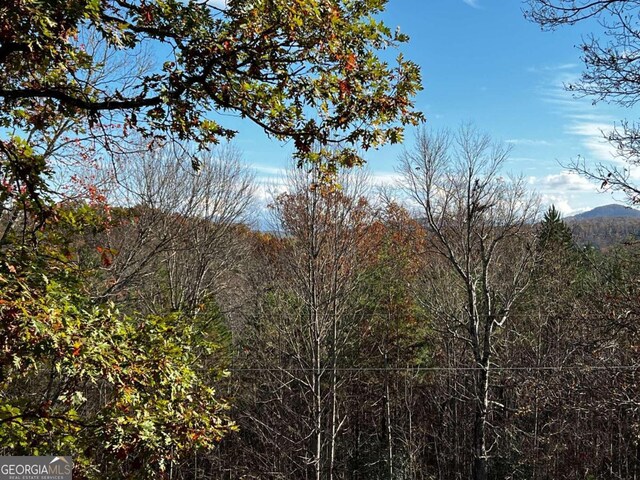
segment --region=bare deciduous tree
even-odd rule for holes
[[[251,368],[265,366],[265,372],[253,372],[249,383],[256,390],[249,404],[238,412],[241,434],[249,437],[246,454],[262,478],[303,478],[326,479],[342,478],[346,454],[338,447],[347,417],[345,395],[351,372],[344,372],[345,352],[356,334],[364,313],[355,293],[362,282],[363,260],[362,242],[366,240],[373,212],[365,198],[366,179],[362,171],[339,175],[340,188],[326,183],[317,165],[308,170],[292,169],[286,180],[286,191],[273,199],[272,209],[277,235],[264,235],[261,256],[270,258],[263,271],[259,265],[253,275],[262,277],[263,289],[259,294],[259,314],[243,334],[251,336],[240,361]],[[273,272],[265,281],[265,270]]]
[[[225,286],[224,275],[234,268],[237,253],[239,228],[249,212],[253,194],[252,175],[241,165],[239,153],[231,147],[224,147],[202,156],[200,170],[194,171],[190,163],[186,165],[167,149],[142,155],[131,162],[118,185],[119,198],[129,210],[120,224],[108,232],[108,249],[113,258],[105,266],[110,277],[109,285],[101,296],[114,295],[125,290],[134,292],[150,311],[177,310],[194,313],[206,297],[219,293]]]
[[[523,179],[501,178],[500,170],[510,151],[469,127],[463,127],[454,135],[446,133],[433,134],[423,131],[418,134],[415,149],[403,153],[401,169],[405,192],[416,205],[425,224],[430,250],[443,260],[440,267],[427,273],[425,305],[436,319],[452,336],[466,344],[472,357],[474,369],[472,396],[475,407],[472,478],[479,480],[488,478],[488,462],[490,447],[487,440],[488,418],[494,403],[491,398],[490,383],[497,331],[508,321],[512,309],[528,282],[534,259],[534,234],[529,224],[534,220],[537,212],[537,202],[526,192]]]
[[[294,251],[287,263],[295,289],[307,313],[302,334],[308,348],[303,348],[298,362],[306,371],[303,383],[310,387],[312,394],[314,452],[312,461],[316,478],[334,478],[337,436],[344,419],[344,412],[340,412],[338,390],[344,379],[339,378],[337,368],[341,352],[349,334],[347,318],[355,316],[357,312],[349,311],[348,299],[357,283],[359,245],[365,237],[371,218],[371,211],[365,199],[366,177],[361,171],[341,175],[339,188],[324,183],[319,168],[313,167],[308,174],[295,170],[288,180],[292,192],[281,195],[274,204],[275,212],[285,235],[291,239]]]

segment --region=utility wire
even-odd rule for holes
[[[620,370],[635,370],[640,369],[640,365],[613,365],[609,366],[601,365],[595,366],[583,365],[581,366],[536,366],[490,367],[489,371],[597,371]],[[483,367],[359,367],[339,367],[334,369],[326,368],[320,369],[324,371],[333,371],[354,373],[355,372],[385,372],[389,371],[398,372],[441,372],[464,371],[480,371]],[[232,372],[277,372],[281,371],[292,372],[313,372],[318,370],[311,368],[293,367],[289,368],[259,367],[232,367],[225,370]]]

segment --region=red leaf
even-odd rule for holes
[[[342,80],[339,82],[339,86],[341,97],[345,97],[351,93],[351,89],[348,81],[346,80]]]

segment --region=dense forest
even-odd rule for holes
[[[466,123],[457,132],[431,130],[414,104],[422,82],[419,66],[396,51],[410,39],[381,20],[386,0],[18,0],[0,3],[0,456],[70,455],[75,479],[620,479],[640,477],[640,391],[639,386],[640,248],[636,221],[564,221],[553,205],[542,205],[525,178],[505,174],[511,149]],[[529,0],[526,15],[545,30],[597,19],[606,31],[583,40],[584,74],[571,91],[631,107],[639,100],[640,0]],[[291,168],[263,206],[257,199],[264,191],[233,145],[232,115],[293,148]],[[640,203],[634,168],[640,163],[639,124],[624,121],[606,137],[619,161],[611,165],[589,165],[580,158],[569,168],[634,204]],[[398,181],[381,189],[362,167],[370,150],[403,142],[404,150],[396,162]],[[415,141],[404,140],[405,129],[413,127]]]
[[[266,211],[272,227],[268,233],[250,227],[255,186],[237,151],[225,147],[203,158],[198,174],[167,150],[132,158],[125,177],[91,200],[60,201],[46,219],[29,216],[18,206],[5,205],[2,220],[4,262],[2,276],[2,454],[70,451],[80,477],[156,478],[160,471],[168,478],[356,478],[466,479],[482,454],[488,478],[634,478],[640,471],[637,373],[640,251],[637,243],[621,243],[602,250],[580,246],[555,209],[539,212],[536,200],[517,178],[507,180],[499,175],[507,151],[470,127],[452,135],[423,133],[400,161],[401,182],[395,190],[376,191],[365,171],[340,171],[335,183],[322,182],[319,168],[291,168],[282,191],[274,195]],[[109,206],[108,196],[125,192],[129,205]]]

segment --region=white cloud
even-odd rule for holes
[[[225,8],[227,7],[228,0],[208,0],[208,2],[211,6],[224,9]]]
[[[604,123],[605,118],[603,116],[600,121],[576,121],[566,127],[567,133],[580,137],[582,144],[596,160],[609,162],[615,159],[616,151],[614,147],[605,139],[605,135],[613,129],[613,125],[609,123]],[[581,118],[582,116],[578,115],[571,118]]]
[[[629,177],[632,181],[637,182],[635,183],[640,182],[640,167],[638,166],[627,165],[627,167],[629,171]]]
[[[537,177],[529,177],[529,183],[539,189],[545,191],[552,191],[556,192],[560,191],[589,192],[593,192],[597,190],[596,186],[583,177],[574,172],[569,171],[565,171],[558,174],[552,174],[541,178]]]
[[[572,215],[582,209],[577,209],[571,206],[571,205],[566,197],[559,195],[552,195],[546,194],[541,196],[541,206],[543,207],[543,211],[547,209],[552,205],[564,216]]]
[[[557,69],[554,71],[547,71],[545,77],[546,84],[541,91],[543,100],[560,108],[560,115],[585,113],[587,106],[591,104],[583,99],[575,98],[574,94],[566,90],[567,85],[578,83],[580,77],[579,73],[571,68],[565,69]],[[540,70],[534,73],[542,73]]]
[[[527,67],[527,71],[531,73],[556,72],[560,72],[569,70],[573,70],[577,68],[579,64],[573,63],[565,63],[561,64],[552,65],[536,66]]]
[[[572,134],[590,137],[597,136],[602,138],[604,134],[611,130],[611,125],[607,123],[589,121],[591,122],[577,122],[567,127],[567,131]],[[571,117],[574,118],[581,118],[579,117]]]
[[[602,193],[596,184],[592,183],[585,178],[572,171],[564,171],[557,174],[552,174],[544,176],[531,176],[527,178],[529,185],[540,194],[541,212],[553,205],[565,216],[572,215],[588,210],[604,202],[602,200],[598,200],[594,193]],[[608,203],[605,199],[604,203]]]
[[[474,8],[478,9],[480,8],[480,4],[479,1],[481,0],[463,0],[464,3]]]
[[[572,97],[560,84],[548,89],[543,90],[542,95],[542,100],[557,107],[558,109],[557,113],[564,116],[583,114],[585,111],[585,104],[579,99]]]
[[[254,164],[250,167],[255,170],[259,173],[263,175],[269,176],[284,177],[286,173],[286,171],[284,168],[274,167],[256,164]]]
[[[515,145],[534,146],[548,146],[553,144],[550,141],[538,139],[517,138],[511,139],[506,140],[506,143]]]
[[[369,173],[368,176],[370,181],[372,185],[377,186],[395,186],[402,181],[402,177],[400,174],[393,172],[378,172],[376,173]]]
[[[571,92],[566,90],[567,85],[580,81],[579,75],[570,68],[571,64],[566,64],[566,69],[559,69],[551,80],[549,85],[543,89],[542,94],[543,100],[557,107],[557,114],[566,119],[564,132],[577,138],[576,144],[583,148],[585,152],[579,152],[589,161],[611,162],[616,160],[616,149],[606,140],[605,135],[614,129],[614,120],[610,115],[603,113],[602,108],[595,108],[591,100],[583,98],[578,98]]]
[[[287,189],[285,183],[279,184],[265,181],[263,182],[257,182],[255,193],[255,195],[258,201],[265,205],[271,202],[276,197],[280,194],[286,192]]]

